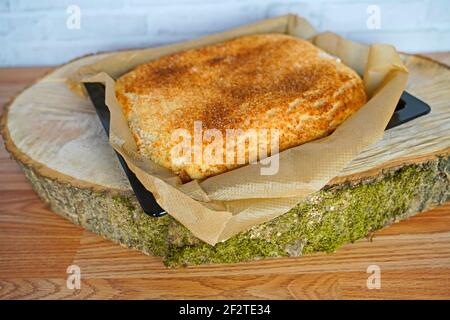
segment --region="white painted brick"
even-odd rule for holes
[[[385,0],[254,0],[173,0],[169,1],[157,0],[0,0],[0,42],[3,48],[0,52],[0,66],[15,65],[37,65],[62,63],[75,56],[100,51],[153,46],[182,41],[206,34],[220,31],[265,18],[288,13],[295,13],[305,17],[320,31],[329,29],[363,42],[373,42],[392,43],[402,50],[411,52],[445,50],[450,50],[450,0],[399,0],[395,1]],[[66,25],[67,14],[66,9],[69,4],[78,4],[81,9],[81,30],[67,30]],[[366,26],[368,15],[366,11],[368,5],[379,4],[381,11],[381,30],[368,30]]]
[[[95,14],[89,13],[81,14],[81,20],[80,29],[68,29],[66,25],[67,15],[63,14],[52,17],[48,22],[48,30],[49,38],[60,40],[81,39],[88,40],[94,38],[100,40],[107,39],[114,40],[120,43],[122,39],[128,36],[134,36],[145,35],[147,32],[147,18],[145,14],[132,14],[126,13],[122,14],[113,12],[115,13]]]
[[[156,5],[168,5],[189,4],[199,4],[216,3],[219,1],[215,0],[172,0],[168,1],[154,0],[126,0],[126,6],[133,7],[152,7]],[[221,2],[228,2],[245,1],[247,0],[225,0]],[[261,2],[262,2],[266,0],[261,0]]]
[[[10,1],[8,0],[0,0],[0,12],[6,12],[10,10]]]
[[[428,2],[422,0],[418,1],[400,1],[396,2],[392,1],[380,4],[381,14],[381,30],[407,30],[416,29],[421,26],[425,27],[425,22]]]
[[[416,28],[424,22],[427,9],[427,2],[423,1],[395,1],[385,2],[360,1],[353,3],[341,3],[324,5],[323,19],[322,23],[320,27],[322,30],[341,31],[351,31],[368,30],[367,25],[367,21],[370,16],[367,12],[367,8],[373,4],[378,5],[380,9],[381,25],[381,29],[386,30],[409,29]]]
[[[394,45],[398,50],[411,53],[424,52],[428,52],[436,50],[435,48],[439,47],[439,32],[431,30],[415,31],[396,31],[370,30],[371,31],[359,32],[351,32],[343,34],[346,38],[368,44],[377,43],[382,43]],[[446,47],[446,50],[450,50],[450,43],[442,44],[441,47]]]
[[[124,6],[124,0],[11,0],[15,10],[23,11],[46,10],[44,11],[53,10],[57,11],[64,10],[70,5],[77,5],[83,10],[100,9],[107,10],[121,8]]]
[[[450,29],[447,30],[438,32],[438,44],[430,51],[450,51]],[[422,50],[425,51],[427,50]]]
[[[248,4],[244,3],[233,3],[207,4],[200,6],[183,6],[157,7],[148,12],[148,17],[149,33],[153,35],[180,34],[187,34],[196,35],[213,33],[256,21],[264,18],[265,14],[265,8],[254,4]]]
[[[448,28],[450,25],[450,0],[431,0],[430,5],[426,18],[429,22],[430,26],[434,26]]]
[[[87,41],[83,40],[63,41],[53,42],[55,41],[29,42],[7,42],[11,40],[3,42],[8,46],[8,50],[0,51],[0,65],[7,66],[27,66],[52,65],[64,63],[74,58],[88,54],[126,49],[139,48],[144,48],[153,46],[167,44],[163,42],[159,42],[159,38],[153,38],[146,36],[141,36],[137,37],[130,37],[119,42],[112,39],[92,39]],[[173,37],[168,41],[171,43],[178,41],[188,40],[181,37]]]
[[[322,17],[322,4],[318,1],[303,1],[298,3],[277,3],[271,4],[268,8],[267,13],[267,17],[271,17],[288,14],[290,13],[299,15],[307,19],[314,27],[318,28],[320,25]]]
[[[15,41],[40,40],[53,39],[57,40],[80,39],[84,39],[88,40],[92,38],[105,37],[116,40],[129,35],[135,36],[147,34],[147,17],[143,14],[122,14],[118,13],[96,14],[89,13],[81,14],[81,27],[79,30],[75,29],[68,29],[66,23],[68,16],[65,11],[60,13],[44,14],[45,13],[34,14],[0,15],[0,36],[5,36]]]
[[[333,31],[337,32],[355,30],[360,30],[367,29],[366,24],[367,18],[368,16],[366,12],[368,5],[367,3],[360,3],[356,2],[354,3],[332,4],[328,4],[324,5],[323,10],[322,22],[319,28],[323,31]]]
[[[12,15],[6,14],[0,14],[0,36],[9,38],[15,41],[26,40],[45,40],[47,37],[47,23],[46,14],[41,13],[39,14],[16,14]]]
[[[11,51],[12,50],[5,51],[7,50],[0,50],[0,66],[13,66],[16,61],[16,59],[8,59],[8,55]]]

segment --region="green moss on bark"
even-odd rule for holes
[[[332,252],[344,243],[353,242],[384,226],[414,214],[417,209],[416,205],[423,209],[425,203],[436,205],[449,199],[449,169],[448,160],[437,161],[419,165],[412,165],[393,171],[386,172],[379,178],[353,185],[349,184],[329,187],[314,194],[287,213],[271,221],[255,227],[213,247],[205,243],[197,244],[172,246],[165,262],[170,266],[238,262],[280,256],[293,256],[317,252]]]
[[[400,169],[383,172],[378,178],[362,181],[356,184],[349,183],[328,187],[310,196],[287,213],[275,219],[255,227],[213,247],[194,237],[191,232],[168,215],[160,218],[154,218],[147,215],[142,211],[133,193],[118,194],[82,189],[37,175],[30,167],[21,166],[39,196],[50,205],[51,209],[86,228],[122,245],[140,250],[146,253],[165,257],[165,263],[169,266],[193,265],[211,263],[228,263],[283,256],[295,256],[319,251],[331,252],[344,243],[354,241],[397,220],[403,219],[416,213],[449,200],[449,157],[435,159],[426,163],[406,166]]]

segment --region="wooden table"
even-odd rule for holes
[[[172,298],[195,299],[219,298],[252,299],[305,299],[309,298],[346,299],[360,298],[365,299],[450,298],[450,203],[377,232],[371,240],[365,239],[342,247],[334,254],[316,254],[304,257],[269,260],[230,265],[201,266],[184,269],[166,269],[159,257],[150,257],[138,252],[123,248],[73,224],[50,211],[36,195],[15,162],[11,160],[2,143],[0,147],[0,299],[47,299],[122,298],[127,299]],[[13,68],[0,70],[0,103],[2,107],[12,96],[52,68]],[[81,273],[81,290],[66,288],[67,268],[72,265],[80,266]],[[381,288],[369,290],[367,286],[367,268],[371,265],[379,265],[381,273]],[[450,65],[450,52],[428,55]]]

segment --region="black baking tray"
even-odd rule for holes
[[[405,91],[404,90],[396,107],[395,111],[390,120],[385,130],[387,130],[405,123],[424,115],[428,114],[431,110],[430,106],[421,100],[412,95]]]
[[[155,217],[159,217],[164,215],[167,213],[157,203],[152,193],[146,189],[127,165],[123,157],[117,152],[116,153],[121,165],[140,204],[144,212],[149,215]],[[95,108],[97,114],[108,137],[109,137],[109,133],[110,113],[108,108],[105,103],[105,88],[103,84],[99,83],[85,83],[84,85]]]
[[[393,128],[421,116],[428,114],[431,110],[428,104],[413,96],[405,91],[402,95],[396,107],[395,111],[388,124],[386,130]],[[129,180],[131,186],[144,212],[149,215],[155,217],[159,217],[167,214],[157,203],[152,193],[146,189],[129,168],[121,155],[116,152],[120,163]],[[109,110],[105,103],[105,88],[103,84],[99,83],[84,83],[85,87],[94,106],[97,114],[109,138],[109,131],[110,115]]]

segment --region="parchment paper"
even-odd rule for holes
[[[239,232],[274,218],[288,211],[307,196],[321,189],[365,148],[381,139],[386,126],[407,83],[408,73],[394,47],[387,45],[365,46],[345,39],[331,32],[317,34],[307,21],[295,15],[288,15],[270,19],[222,33],[212,35],[191,41],[164,47],[119,52],[96,63],[79,69],[68,82],[69,86],[78,93],[83,93],[81,82],[100,82],[106,85],[106,103],[111,112],[110,143],[124,158],[130,168],[147,189],[153,193],[160,206],[202,240],[212,245],[225,240]],[[175,174],[140,156],[126,120],[116,99],[114,91],[114,79],[141,64],[165,55],[195,47],[208,45],[245,35],[257,33],[283,33],[312,41],[317,46],[340,59],[363,76],[366,91],[370,99],[367,104],[344,122],[330,136],[283,151],[279,155],[279,172],[274,175],[260,175],[260,163],[249,165],[200,181],[192,181],[183,185]]]

